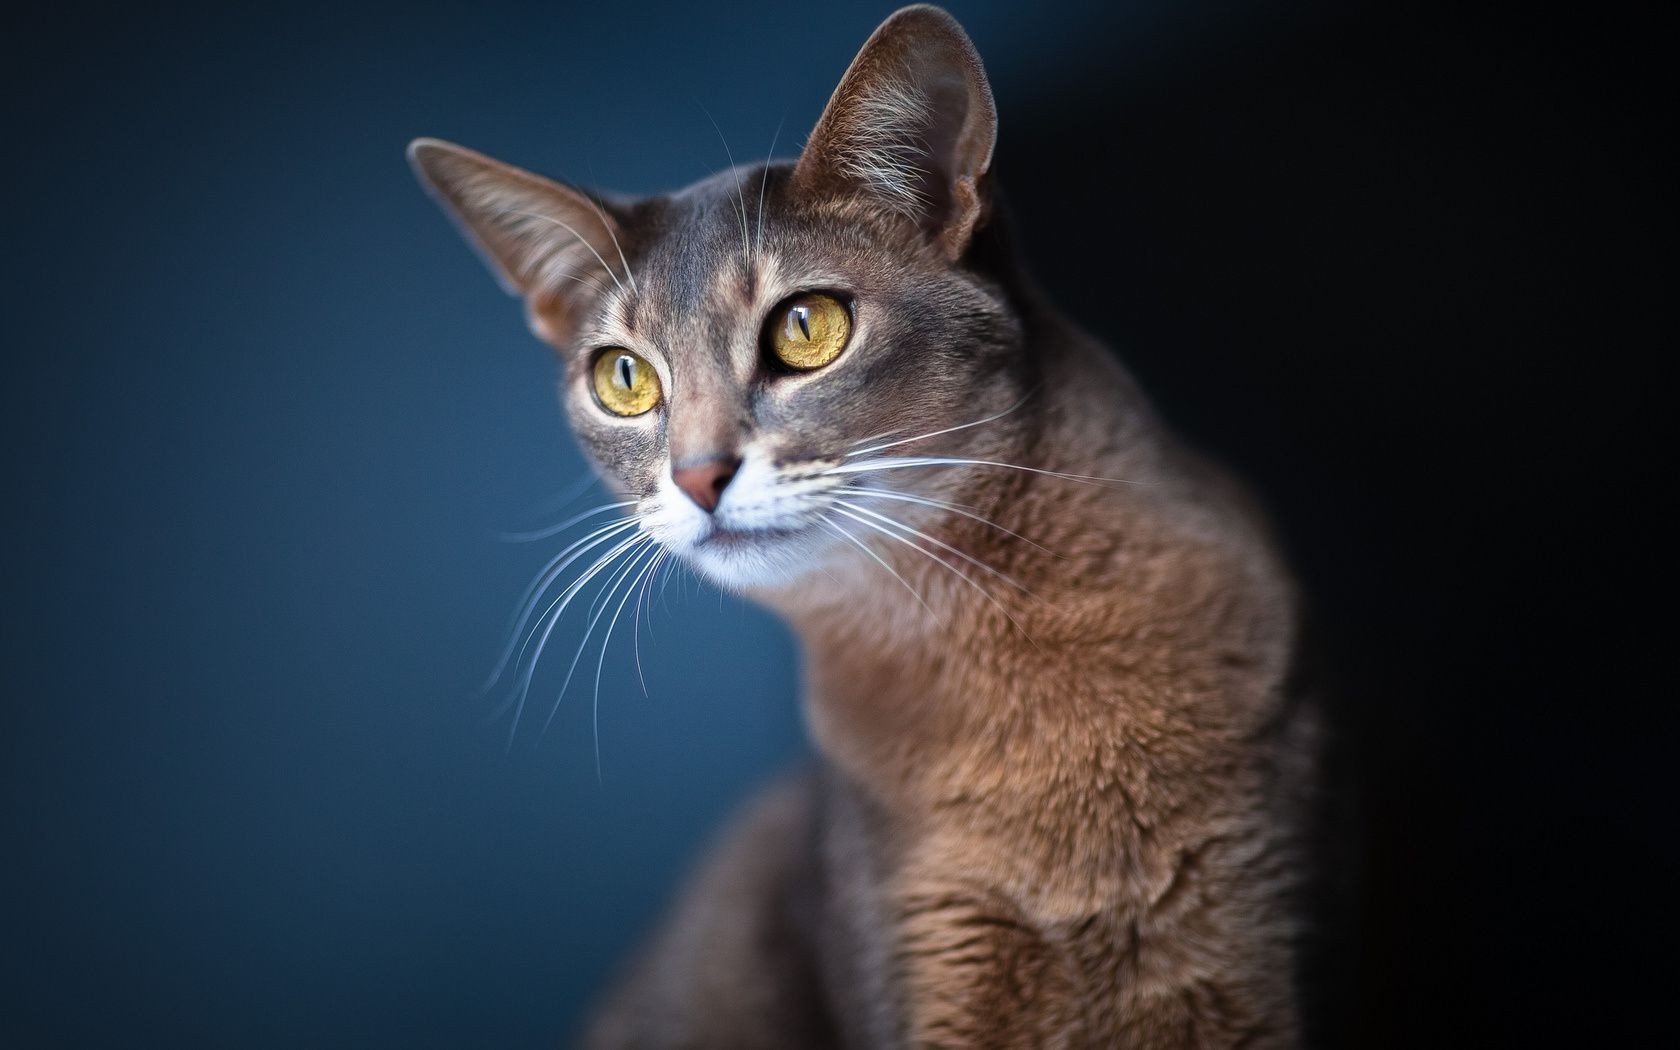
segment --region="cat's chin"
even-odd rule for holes
[[[779,529],[775,530],[715,530],[690,545],[683,555],[690,564],[713,582],[729,590],[744,591],[775,590],[794,582],[815,568],[825,547],[822,534],[814,529]]]

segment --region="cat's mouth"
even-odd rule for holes
[[[794,486],[779,476],[765,455],[749,450],[720,499],[711,508],[687,490],[679,490],[671,474],[661,479],[654,503],[646,516],[646,531],[713,581],[727,587],[768,587],[789,583],[814,567],[833,542],[832,525],[824,523],[833,507],[827,493],[810,484]]]
[[[749,548],[796,538],[810,533],[813,529],[809,526],[748,527],[724,525],[713,525],[709,531],[695,543],[695,548],[734,549]]]
[[[695,536],[686,546],[686,554],[691,563],[715,581],[727,587],[761,587],[782,585],[804,574],[814,563],[827,538],[814,520],[750,525],[712,521],[702,535]]]

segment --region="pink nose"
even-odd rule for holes
[[[723,492],[734,476],[740,464],[739,458],[716,458],[701,464],[673,469],[672,476],[676,484],[701,509],[709,513],[715,511]]]

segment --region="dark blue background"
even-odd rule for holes
[[[401,149],[417,134],[450,138],[541,172],[634,193],[677,187],[727,164],[713,117],[739,161],[761,156],[785,114],[781,154],[794,152],[855,49],[892,5],[725,3],[301,9],[150,14],[62,6],[5,28],[4,280],[6,501],[0,726],[0,1045],[554,1045],[648,924],[707,834],[740,797],[801,754],[796,652],[766,615],[691,584],[643,628],[644,698],[622,626],[600,692],[601,781],[595,775],[587,682],[568,696],[547,737],[505,741],[472,693],[496,653],[516,595],[556,544],[506,545],[494,533],[559,517],[547,500],[581,473],[553,393],[554,362],[410,176]],[[1674,856],[1640,771],[1658,768],[1656,724],[1619,706],[1645,693],[1594,663],[1593,628],[1615,630],[1615,652],[1643,649],[1650,623],[1619,617],[1612,566],[1654,536],[1606,470],[1639,450],[1649,384],[1600,382],[1638,342],[1611,333],[1636,282],[1596,284],[1643,231],[1642,90],[1589,63],[1648,33],[1623,24],[1526,21],[1463,4],[1402,11],[1357,5],[1160,3],[952,4],[988,61],[1003,121],[998,165],[1039,273],[1077,317],[1114,341],[1185,431],[1254,479],[1273,507],[1338,665],[1337,894],[1319,926],[1325,1043],[1410,1046],[1564,1031],[1578,1011],[1601,1040],[1648,977],[1618,942],[1648,925],[1632,873],[1662,872]],[[1591,981],[1556,958],[1593,959]]]
[[[781,153],[793,154],[854,51],[891,5],[549,4],[477,9],[322,7],[271,15],[233,9],[162,15],[71,10],[11,38],[9,95],[22,132],[8,158],[6,224],[10,351],[28,371],[6,423],[18,466],[8,523],[5,755],[8,893],[9,1029],[76,1043],[180,1041],[210,1045],[546,1045],[564,1032],[669,891],[698,844],[740,796],[801,753],[795,656],[787,634],[761,612],[690,586],[644,637],[646,699],[619,644],[601,687],[601,782],[593,764],[588,687],[574,688],[544,740],[524,735],[509,754],[473,691],[494,657],[518,591],[557,543],[508,546],[494,532],[558,518],[543,502],[583,471],[554,400],[554,362],[412,179],[401,151],[418,134],[451,138],[540,171],[634,193],[676,188],[727,164],[712,116],[740,161],[763,155],[785,114]],[[1157,4],[1097,19],[1095,3],[1025,25],[998,4],[962,6],[1007,107],[1018,107],[1098,23],[1116,63],[1139,64],[1195,28]]]

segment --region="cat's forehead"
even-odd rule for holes
[[[756,213],[756,196],[744,206],[749,172],[726,172],[659,202],[652,220],[640,231],[641,257],[637,267],[646,273],[639,299],[677,314],[692,315],[705,309],[749,278],[762,251],[762,223]]]
[[[787,165],[759,166],[722,172],[673,195],[647,203],[636,218],[637,232],[633,263],[634,284],[613,299],[602,321],[648,338],[684,343],[756,323],[756,317],[782,297],[805,288],[849,285],[870,254],[879,250],[872,238],[821,215],[812,214],[786,192]]]

